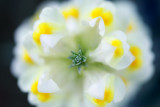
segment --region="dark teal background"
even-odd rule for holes
[[[14,31],[26,17],[31,16],[38,5],[40,3],[45,0],[0,0],[0,107],[31,107],[27,101],[27,94],[22,93],[17,86],[17,80],[11,75],[10,70],[10,64],[13,57],[12,52],[12,50],[14,46],[13,35]],[[139,11],[139,12],[142,16],[144,20],[148,25],[152,31],[152,36],[154,47],[153,45],[153,50],[156,56],[154,64],[155,64],[156,71],[154,76],[150,81],[143,85],[141,90],[137,94],[134,100],[129,103],[128,107],[160,107],[160,54],[160,0],[131,0],[133,1],[137,4]],[[60,0],[58,1],[62,1],[64,0]]]

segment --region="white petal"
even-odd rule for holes
[[[120,60],[116,65],[110,65],[113,66],[115,69],[120,70],[121,70],[128,67],[134,60],[136,58],[129,52],[127,52]]]
[[[30,31],[32,27],[30,26],[30,22],[29,21],[31,20],[27,19],[24,21],[23,22],[16,30],[14,34],[15,35],[15,39],[16,43],[19,43],[17,44],[21,43],[26,33],[28,33],[28,31]]]
[[[115,93],[114,102],[120,102],[124,97],[126,92],[126,88],[124,83],[123,82],[120,78],[116,77],[115,80],[114,84],[115,82],[114,86],[115,84],[114,88],[115,86]]]
[[[37,53],[39,50],[37,46],[34,42],[32,36],[33,32],[31,30],[30,32],[26,34],[23,41],[24,46],[24,50],[25,48],[27,50],[29,55],[34,62],[38,64],[43,64],[44,62],[44,61],[40,56],[39,57]]]
[[[31,69],[27,71],[22,74],[18,80],[18,86],[20,87],[21,91],[26,92],[30,91],[32,85],[36,80],[39,75],[39,73],[40,73],[38,69],[34,70],[36,69]]]
[[[82,50],[83,48],[87,50],[85,51],[94,50],[98,47],[98,46],[100,42],[102,37],[101,36],[100,34],[99,36],[99,32],[97,28],[98,28],[98,26],[96,27],[92,27],[94,28],[90,27],[90,25],[83,25],[81,26],[81,30],[80,34],[78,34],[75,38],[74,42],[76,42],[76,44],[81,46]]]
[[[40,65],[43,64],[44,64],[44,59],[43,59],[35,53],[29,53],[28,51],[29,55],[34,62]]]
[[[105,9],[111,11],[114,15],[116,11],[116,8],[114,4],[110,1],[103,1],[102,3],[101,1],[100,7],[104,7]]]
[[[127,42],[127,36],[121,31],[116,31],[112,33],[107,37],[107,35],[105,39],[105,40],[109,42],[111,41],[109,40],[117,39],[121,41],[123,45],[123,48],[124,52],[122,57],[120,58],[112,58],[109,62],[108,64],[112,67],[118,70],[121,70],[126,68],[133,62],[135,58],[134,57],[131,53],[130,50],[130,46]]]
[[[91,86],[87,91],[87,92],[90,96],[94,98],[101,99],[101,100],[104,99],[105,86],[105,82],[104,79],[99,80],[97,83],[96,83]]]
[[[127,40],[127,36],[124,32],[120,31],[116,31],[114,32],[109,36],[113,36],[112,37],[122,41],[122,42],[126,42]]]
[[[38,91],[44,93],[53,93],[59,91],[60,89],[56,83],[50,78],[48,76],[45,72],[40,78],[39,80],[38,87]]]
[[[104,36],[105,32],[105,26],[104,22],[102,18],[100,18],[99,27],[99,31],[101,32],[99,32],[101,36]]]
[[[31,105],[35,105],[39,104],[39,102],[37,98],[37,96],[33,95],[35,94],[29,93],[28,98],[28,100]]]
[[[62,24],[66,23],[64,22],[64,18],[58,9],[54,8],[46,7],[48,8],[45,8],[43,9],[41,14],[40,15],[40,19],[43,20],[44,20],[56,23]]]
[[[97,21],[99,18],[98,16],[97,18],[95,18],[90,21],[89,20],[89,24],[92,28],[93,27],[95,26]]]
[[[104,36],[105,32],[105,27],[103,19],[100,17],[96,17],[98,18],[95,18],[90,21],[89,20],[89,25],[92,27],[94,27],[96,24],[98,20],[99,18],[100,20],[98,24],[99,34],[102,36]]]
[[[44,52],[48,53],[50,49],[54,48],[54,47],[59,41],[63,36],[59,34],[54,34],[52,35],[41,35],[40,39]]]
[[[115,47],[114,47],[107,43],[101,43],[99,46],[94,52],[90,53],[90,55],[93,59],[94,60],[100,62],[106,63],[109,62],[113,55],[115,50]]]
[[[22,76],[23,72],[25,72],[28,67],[21,61],[22,60],[18,58],[14,58],[11,64],[11,72],[17,79],[21,74]]]
[[[79,28],[77,20],[74,18],[71,18],[67,19],[67,20],[66,24],[67,28],[72,35],[74,31],[75,33],[79,30],[78,26]]]
[[[25,36],[23,40],[23,44],[25,49],[31,52],[32,51],[33,52],[36,48],[37,50],[37,47],[33,40],[33,36],[32,38],[33,32],[31,31],[29,32],[28,32]]]
[[[149,64],[145,65],[140,71],[137,71],[137,73],[135,77],[133,78],[137,80],[134,80],[140,83],[141,82],[145,82],[151,79],[151,77],[153,77],[154,72],[154,68],[153,64]]]

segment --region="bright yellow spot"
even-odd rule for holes
[[[108,11],[103,8],[97,8],[93,9],[93,11],[91,13],[91,17],[94,18],[98,17],[102,17],[103,20],[105,25],[108,26],[110,26],[113,22],[113,14],[109,11]]]
[[[53,29],[54,29],[52,24],[48,23],[40,23],[36,30],[34,31],[33,35],[33,39],[38,45],[42,44],[40,42],[40,38],[41,34],[52,34],[53,33]]]
[[[23,57],[24,61],[28,63],[29,64],[33,64],[33,61],[29,55],[29,54],[25,48],[23,51]]]
[[[116,49],[114,53],[114,57],[117,57],[115,58],[123,56],[124,52],[123,47],[123,45],[121,41],[116,39],[117,40],[113,40],[111,43],[112,46],[116,47]]]
[[[124,52],[123,48],[121,47],[117,47],[114,54],[115,57],[119,57],[123,56]]]
[[[136,58],[129,67],[130,69],[134,70],[138,70],[142,65],[142,59],[138,58]]]
[[[102,16],[103,21],[104,20],[105,25],[109,26],[110,25],[113,23],[113,17],[112,13],[108,11],[109,12],[105,12]]]
[[[95,104],[99,107],[103,107],[107,105],[105,104],[111,103],[113,101],[114,97],[114,93],[112,89],[105,89],[104,98],[103,100],[93,98],[93,100],[94,104]]]
[[[129,67],[131,70],[131,71],[138,70],[140,67],[141,69],[142,63],[143,65],[142,58],[142,52],[140,48],[136,46],[131,46],[130,51],[135,58],[135,59]]]
[[[136,46],[131,46],[130,51],[135,57],[138,57],[142,55],[142,53],[140,48]]]
[[[135,28],[135,26],[133,22],[130,22],[127,28],[126,32],[128,33],[134,30]]]
[[[106,88],[104,96],[104,101],[106,101],[108,103],[112,102],[114,97],[114,93],[113,90],[109,89],[107,90]]]
[[[43,102],[47,102],[48,101],[51,99],[51,94],[47,93],[39,93],[37,97],[38,97],[39,101]]]
[[[35,81],[32,86],[31,88],[31,92],[36,95],[39,93],[38,90],[38,81]]]
[[[50,100],[51,98],[51,94],[49,93],[40,93],[38,90],[38,81],[35,81],[32,86],[31,88],[31,92],[35,95],[37,96],[38,100],[42,102],[46,102]]]
[[[113,40],[112,42],[112,46],[118,47],[122,47],[122,42],[121,41],[116,39],[117,40]]]
[[[104,10],[103,8],[95,8],[91,13],[92,18],[94,18],[98,17],[102,15]]]
[[[73,7],[74,8],[72,8],[65,10],[62,12],[65,19],[67,19],[71,17],[75,18],[76,19],[80,18],[79,17],[79,10],[78,9]]]

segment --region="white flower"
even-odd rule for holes
[[[110,34],[110,35],[105,36],[102,40],[102,42],[99,46],[95,51],[96,52],[91,53],[91,56],[93,56],[95,61],[102,62],[105,64],[107,64],[112,67],[119,70],[122,69],[126,68],[128,66],[133,62],[134,58],[131,53],[129,49],[130,49],[130,47],[128,43],[127,42],[127,38],[125,34],[123,32],[119,31],[115,31],[115,32]]]
[[[33,17],[28,18],[25,20],[24,21],[16,30],[14,36],[15,34],[15,42],[17,43],[13,51],[14,51],[14,54],[16,58],[14,58],[13,62],[12,60],[12,64],[11,66],[12,72],[15,77],[17,77],[22,74],[25,70],[25,69],[30,68],[27,66],[33,64],[33,63],[30,53],[27,52],[29,51],[25,49],[23,45],[23,41],[28,33],[29,32],[33,29],[32,28],[34,21],[38,20],[39,19],[39,15],[41,11],[44,7],[49,6],[47,7],[57,6],[57,3],[56,2],[52,2],[46,1],[41,4],[40,5],[36,11]]]
[[[106,28],[109,32],[114,22],[114,19],[116,11],[115,5],[108,1],[103,2],[105,1],[101,0],[96,0],[93,2],[90,0],[74,0],[76,1],[63,4],[62,11],[63,14],[65,19],[68,21],[66,22],[73,22],[69,24],[66,25],[73,31],[75,26],[78,26],[76,21],[83,22],[83,21],[87,21],[90,25],[92,27],[94,27],[98,21],[98,23],[99,27],[98,27],[100,35],[103,36],[105,34]]]
[[[129,100],[129,97],[134,94],[140,85],[139,81],[143,82],[148,80],[153,75],[153,55],[151,51],[151,46],[150,39],[147,37],[148,33],[146,29],[139,19],[137,17],[139,16],[134,16],[134,12],[130,13],[136,26],[133,27],[129,22],[130,17],[123,17],[122,13],[123,9],[119,4],[114,5],[112,2],[100,0],[93,1],[89,0],[73,0],[75,1],[68,2],[61,5],[53,2],[47,3],[39,7],[45,7],[41,12],[36,14],[38,18],[34,19],[35,23],[29,24],[28,22],[17,31],[16,36],[17,47],[15,50],[15,59],[12,65],[13,73],[18,77],[18,85],[22,91],[28,93],[28,101],[33,105],[40,107],[98,107],[103,107],[114,106],[121,103],[125,97]],[[146,67],[148,68],[145,74],[144,72]],[[117,10],[116,7],[120,7],[120,10]],[[143,78],[138,78],[144,74]]]
[[[86,94],[87,92],[88,98],[89,101],[90,99],[90,104],[88,101],[88,104],[92,107],[102,106],[107,107],[105,106],[111,105],[118,102],[122,101],[123,97],[124,99],[125,93],[125,86],[122,80],[117,76],[115,76],[111,74],[103,72],[99,72],[101,73],[96,74],[96,78],[93,74],[90,74],[88,78],[88,75],[86,79],[88,81],[86,85],[87,89]],[[94,72],[93,70],[92,72]],[[90,84],[92,85],[89,85]]]
[[[154,72],[154,68],[153,64],[154,56],[151,49],[152,49],[152,43],[150,37],[150,31],[147,27],[142,21],[136,12],[136,6],[131,2],[118,2],[117,5],[119,9],[120,12],[118,13],[122,13],[123,11],[123,15],[121,14],[119,14],[121,19],[121,23],[123,23],[124,27],[121,26],[122,30],[127,33],[128,39],[128,43],[129,43],[131,47],[130,49],[131,53],[135,56],[135,59],[129,67],[122,72],[122,77],[126,85],[127,89],[127,94],[125,100],[120,103],[118,103],[116,107],[122,106],[120,107],[123,107],[127,105],[131,98],[132,99],[135,95],[135,94],[138,90],[140,88],[141,84],[149,80],[152,76]]]
[[[149,80],[152,77],[154,70],[153,64],[154,56],[152,52],[152,42],[151,42],[149,29],[147,27],[140,18],[136,12],[136,7],[133,3],[129,2],[118,2],[117,5],[119,8],[119,13],[123,13],[121,12],[124,11],[125,11],[123,15],[121,14],[119,14],[119,17],[124,20],[122,20],[121,23],[125,23],[123,28],[121,24],[121,27],[125,33],[126,31],[127,37],[128,35],[127,42],[129,43],[131,52],[135,58],[131,65],[126,69],[124,70],[126,71],[124,75],[130,80],[132,80],[132,82],[139,83]],[[130,8],[127,7],[129,6]]]

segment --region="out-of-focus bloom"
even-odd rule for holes
[[[153,71],[153,54],[151,50],[151,43],[148,30],[144,25],[136,13],[134,6],[130,3],[113,3],[108,1],[98,0],[93,1],[89,0],[74,0],[63,4],[53,3],[46,3],[40,7],[41,12],[37,12],[34,17],[29,19],[22,24],[15,33],[17,46],[14,51],[15,57],[12,64],[12,69],[13,73],[18,79],[18,85],[22,91],[28,93],[28,99],[31,104],[40,107],[92,107],[123,106],[137,90],[140,85],[151,78]]]

